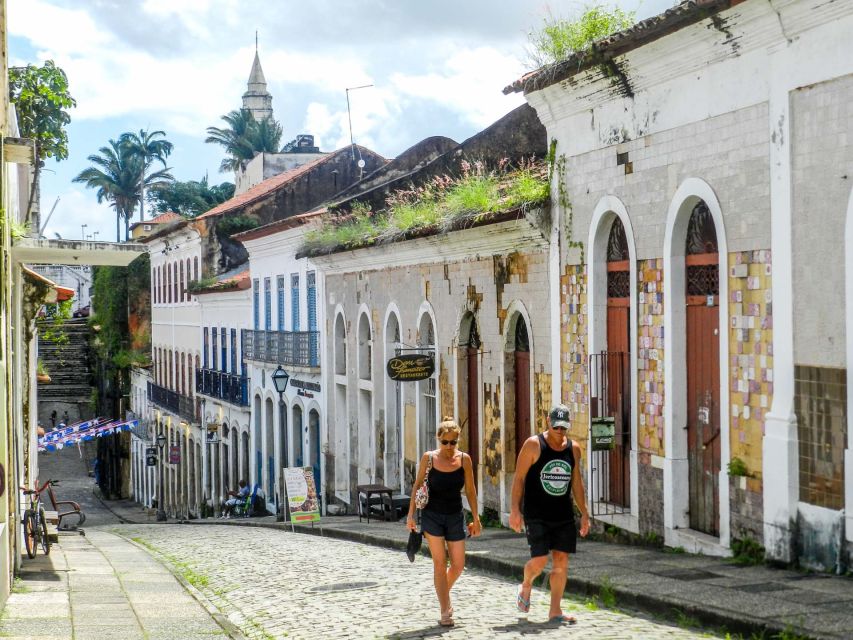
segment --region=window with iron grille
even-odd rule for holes
[[[277,277],[277,331],[285,331],[285,278],[282,274]]]
[[[623,224],[619,218],[615,217],[612,224],[608,240],[607,253],[608,272],[607,277],[607,298],[630,298],[630,275],[628,246]]]
[[[699,201],[693,209],[688,225],[686,244],[686,273],[687,295],[694,296],[719,296],[719,273],[717,237],[712,215],[704,201]]]
[[[295,332],[300,331],[299,298],[299,274],[291,274],[291,330]]]
[[[230,332],[231,352],[231,374],[238,374],[237,361],[237,334],[236,329],[231,328]]]
[[[213,328],[211,332],[212,334],[212,349],[211,347],[212,356],[211,369],[217,369],[218,347],[218,332],[216,328]]]

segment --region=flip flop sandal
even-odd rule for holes
[[[549,623],[564,624],[573,625],[577,623],[577,620],[574,616],[566,614],[559,614],[561,615],[554,616],[549,619]]]
[[[525,613],[529,613],[530,603],[530,598],[525,599],[522,595],[523,589],[523,585],[519,585],[517,593],[517,607],[520,612]]]
[[[439,621],[439,625],[443,627],[451,627],[455,625],[455,623],[452,617],[452,611],[449,611],[441,616]]]

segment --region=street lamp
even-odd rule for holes
[[[85,230],[86,229],[88,225],[86,224],[81,224],[81,238],[85,240],[86,235]]]
[[[156,437],[156,442],[160,452],[160,476],[158,484],[158,508],[156,517],[157,521],[166,521],[167,517],[164,509],[163,498],[163,469],[164,462],[163,455],[163,451],[167,441],[166,434],[161,433]]]
[[[290,375],[279,365],[275,372],[271,375],[274,386],[279,395],[279,425],[285,424],[284,419],[284,404],[283,395],[289,381]],[[285,428],[282,433],[283,441],[282,451],[284,460],[282,466],[287,468],[288,464],[288,436]],[[285,518],[277,513],[277,520],[280,516],[283,521]],[[276,491],[276,499],[279,497]],[[278,513],[278,504],[276,510]]]

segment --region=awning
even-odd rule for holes
[[[39,282],[48,286],[49,291],[44,300],[45,303],[53,303],[60,302],[72,299],[75,294],[75,290],[70,288],[59,285],[48,278],[22,265],[23,274],[32,280]]]

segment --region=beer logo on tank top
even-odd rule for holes
[[[562,496],[566,494],[570,485],[572,469],[571,465],[564,460],[556,459],[548,462],[544,465],[540,473],[540,478],[541,484],[545,492],[552,496]]]

